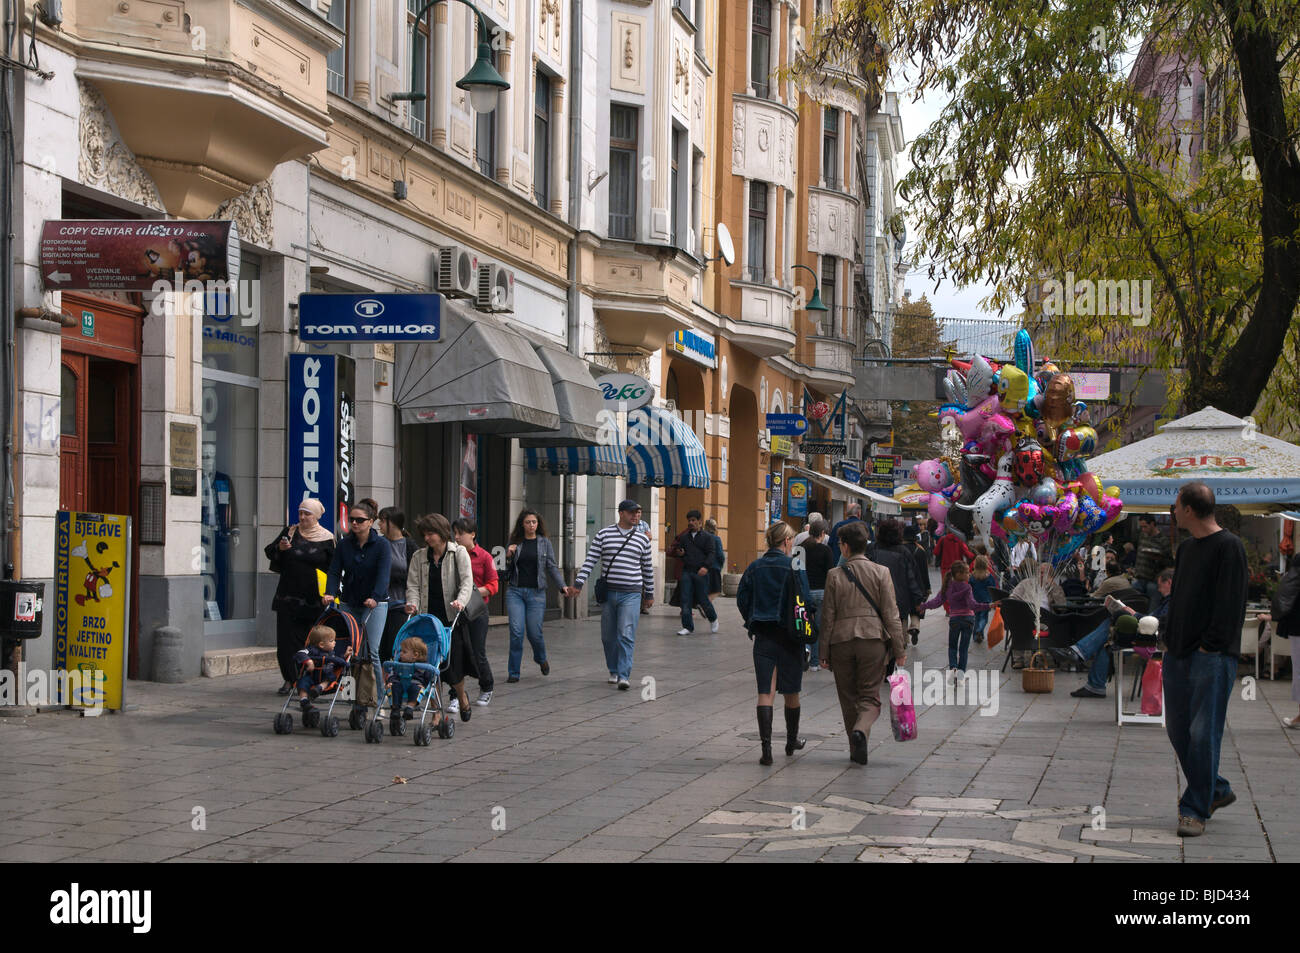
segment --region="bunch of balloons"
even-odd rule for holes
[[[928,511],[944,530],[965,539],[979,536],[987,553],[994,553],[994,538],[1006,539],[1011,546],[1025,537],[1035,542],[1042,559],[1050,555],[1055,566],[1072,554],[1090,534],[1107,529],[1119,519],[1122,507],[1115,487],[1103,490],[1097,476],[1088,470],[1086,460],[1096,447],[1098,433],[1088,424],[1085,403],[1076,400],[1073,380],[1049,360],[1036,369],[1030,333],[1022,329],[1016,334],[1013,364],[997,365],[980,356],[969,362],[956,360],[944,383],[948,401],[938,411],[942,428],[962,441],[955,474],[951,460],[925,460],[912,470],[919,487],[929,492]]]

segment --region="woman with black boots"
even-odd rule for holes
[[[791,555],[795,533],[787,523],[773,523],[765,533],[769,550],[745,570],[737,592],[737,605],[752,640],[757,686],[757,715],[762,752],[759,764],[772,765],[773,702],[777,692],[784,696],[784,712],[787,732],[786,753],[789,757],[805,746],[806,741],[798,736],[803,649],[782,626],[782,597],[787,579],[793,573],[805,604],[811,605],[811,596],[805,571],[793,569]]]

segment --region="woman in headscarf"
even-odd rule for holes
[[[280,578],[272,605],[277,617],[277,659],[284,682],[278,693],[283,695],[290,692],[297,677],[295,653],[304,646],[307,632],[320,613],[321,591],[318,572],[327,570],[333,558],[335,543],[334,535],[318,522],[324,513],[324,506],[316,499],[304,499],[299,507],[297,524],[287,527],[264,551],[270,562],[271,570],[279,574]]]

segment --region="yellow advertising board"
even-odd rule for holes
[[[70,692],[60,702],[74,707],[122,709],[129,613],[131,519],[127,516],[59,510],[56,516],[55,606],[53,669],[81,676],[70,681]]]

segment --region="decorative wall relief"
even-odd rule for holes
[[[80,107],[78,181],[123,199],[161,211],[165,206],[154,180],[137,162],[132,152],[123,144],[109,110],[100,93],[85,82],[78,81]]]
[[[229,219],[236,223],[241,241],[264,248],[270,248],[273,242],[273,218],[274,202],[270,180],[255,185],[246,192],[223,203],[213,212],[211,218],[216,220]]]

